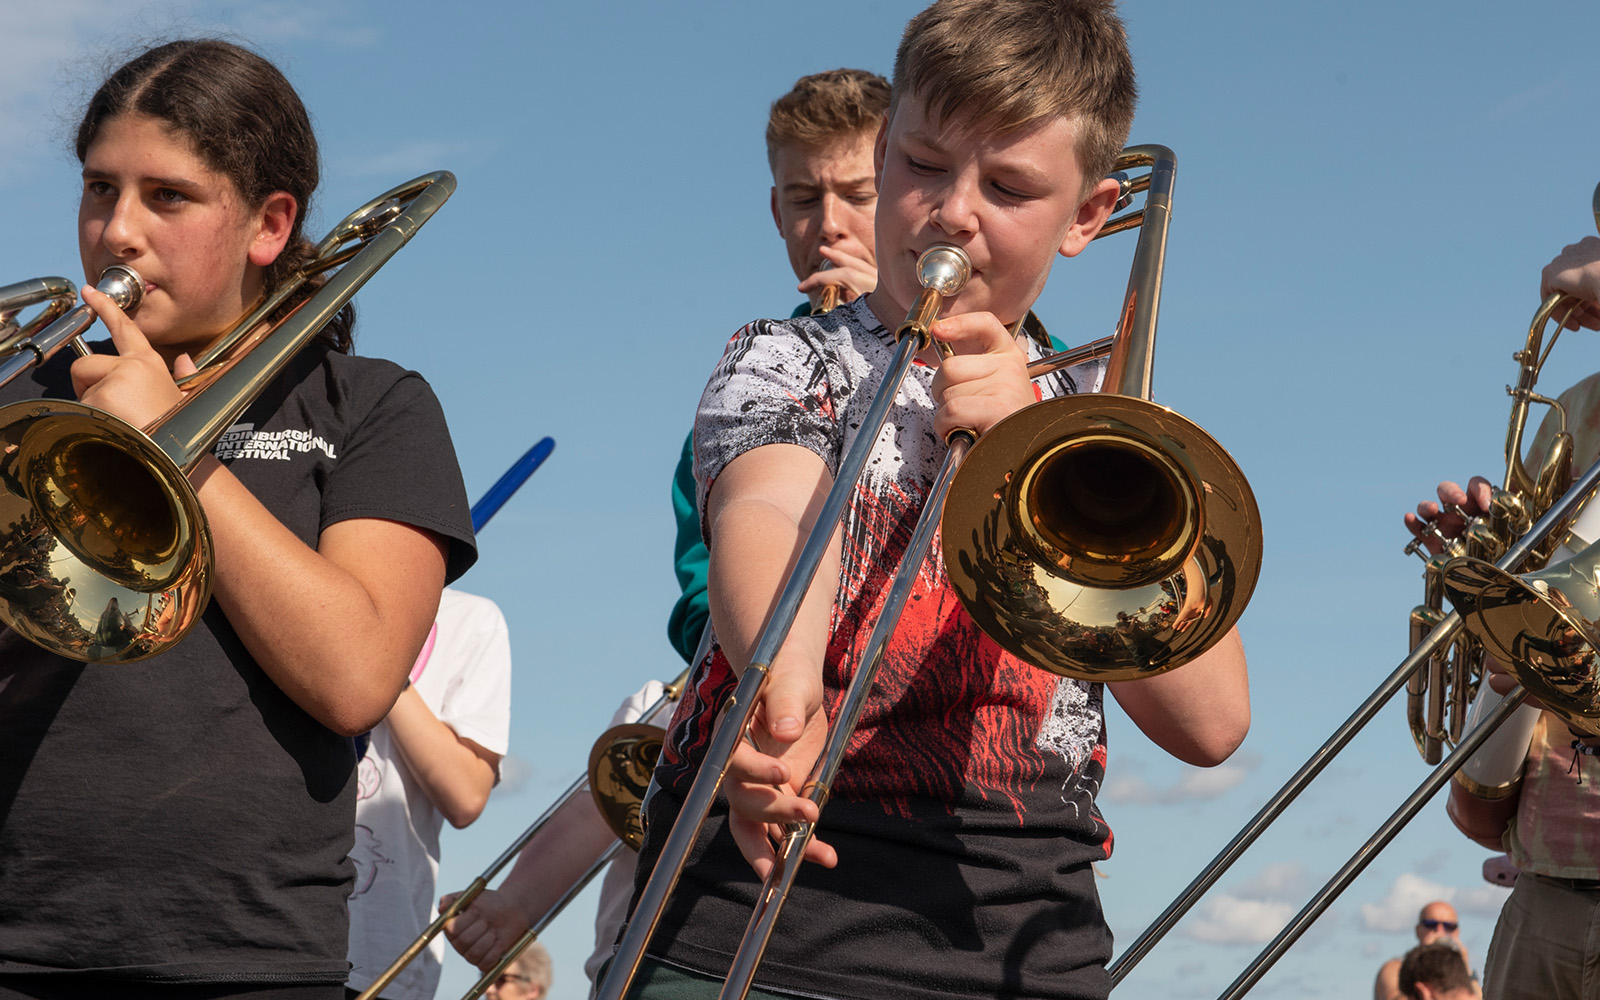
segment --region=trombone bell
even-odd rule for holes
[[[603,733],[591,749],[589,764],[589,784],[597,809],[613,833],[632,851],[640,851],[643,840],[642,804],[664,742],[665,731],[660,727],[640,722],[615,726]]]
[[[1574,729],[1600,736],[1600,599],[1600,545],[1590,545],[1567,561],[1538,572],[1516,576],[1475,558],[1455,558],[1445,568],[1445,591],[1467,627],[1481,640],[1525,689]]]
[[[0,552],[0,607],[12,629],[59,655],[87,662],[128,662],[156,654],[184,636],[204,609],[192,584],[210,578],[211,541],[195,494],[176,465],[144,434],[98,409],[71,401],[41,400],[7,406],[0,414],[0,524],[16,525]]]
[[[973,447],[947,499],[942,530],[946,571],[962,603],[983,631],[1014,655],[1051,672],[1087,681],[1119,681],[1151,676],[1186,663],[1220,639],[1236,623],[1254,588],[1261,562],[1261,521],[1252,491],[1232,458],[1199,426],[1161,405],[1130,396],[1080,395],[1053,399],[1022,409],[990,429]]]

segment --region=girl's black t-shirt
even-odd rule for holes
[[[169,982],[342,983],[347,975],[346,946],[357,761],[352,741],[322,726],[285,695],[257,666],[214,599],[192,632],[168,652],[126,665],[87,665],[57,657],[7,631],[0,635],[0,975],[67,972]],[[462,574],[476,557],[465,489],[440,406],[423,378],[387,362],[338,354],[316,345],[301,352],[221,438],[214,453],[287,528],[313,548],[322,529],[343,519],[375,517],[416,525],[449,540],[448,579]],[[65,350],[43,368],[0,389],[0,403],[73,396]],[[0,453],[0,490],[17,488],[8,456]],[[16,568],[0,544],[0,578]]]

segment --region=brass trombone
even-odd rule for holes
[[[1458,610],[1445,614],[1441,604],[1452,555],[1428,560],[1426,605],[1413,612],[1412,651],[1131,945],[1107,967],[1115,987],[1403,686],[1415,694],[1419,676],[1426,677],[1438,706],[1449,703],[1439,695],[1439,678],[1462,689],[1476,682],[1466,670],[1474,660],[1469,655],[1457,659],[1464,672],[1440,670],[1453,649],[1462,650],[1463,606],[1473,595],[1463,578]],[[1536,560],[1541,566],[1573,517],[1600,485],[1600,461],[1562,493],[1539,485],[1546,477],[1570,479],[1570,469],[1562,474],[1559,463],[1570,460],[1570,443],[1553,445],[1552,454],[1567,450],[1568,459],[1546,460],[1537,476],[1522,465],[1520,447],[1529,402],[1554,403],[1532,392],[1533,383],[1555,337],[1540,355],[1540,334],[1563,297],[1551,296],[1536,313],[1525,349],[1515,356],[1523,372],[1517,388],[1507,388],[1514,402],[1507,434],[1508,487],[1497,494],[1496,510],[1475,529],[1468,544],[1493,543],[1500,555],[1492,567],[1508,574]],[[1482,724],[1441,726],[1431,712],[1419,731],[1416,698],[1408,699],[1408,718],[1425,759],[1447,741],[1454,747],[1433,772],[1231,985],[1224,998],[1243,996],[1452,775],[1474,793],[1509,793],[1509,783],[1495,790],[1461,772],[1464,767],[1480,765],[1473,754],[1514,716],[1526,694],[1515,690],[1495,707],[1474,714]],[[1600,229],[1600,189],[1597,185],[1593,200],[1596,225]],[[1484,579],[1487,562],[1462,564]],[[1507,636],[1504,643],[1509,653],[1524,645]],[[1435,536],[1447,549],[1456,543],[1440,534]],[[1415,542],[1405,551],[1418,551]]]
[[[373,1000],[443,931],[446,924],[467,909],[563,808],[586,795],[593,797],[598,812],[618,838],[597,857],[487,973],[465,995],[465,1000],[480,996],[549,924],[625,847],[637,851],[643,839],[640,806],[662,744],[664,730],[649,723],[679,700],[691,674],[686,668],[639,717],[641,722],[613,727],[605,731],[592,747],[588,768],[443,910],[356,1000]],[[698,663],[709,650],[710,629],[705,630],[694,662]]]
[[[820,293],[817,305],[812,308],[810,314],[814,316],[828,313],[839,305],[842,297],[842,290],[840,286],[831,284],[824,287]],[[835,266],[832,261],[824,260],[819,270],[830,270]]]
[[[1124,195],[1147,188],[1146,208],[1106,230],[1141,229],[1107,380],[1125,395],[1085,397],[1100,404],[1061,423],[1044,420],[1021,435],[1044,449],[1011,465],[1023,471],[1022,499],[993,504],[1006,493],[986,483],[971,488],[973,497],[988,489],[991,500],[975,521],[943,501],[975,436],[969,431],[956,431],[886,601],[805,791],[815,802],[823,804],[937,520],[944,517],[944,538],[995,537],[995,522],[1020,513],[1048,527],[1028,551],[958,555],[949,572],[999,564],[963,602],[978,623],[999,617],[1005,627],[992,637],[1016,655],[1058,674],[1092,680],[1151,675],[1190,660],[1232,627],[1252,591],[1260,563],[1260,523],[1250,490],[1230,460],[1198,468],[1176,453],[1187,450],[1222,453],[1203,432],[1187,441],[1192,424],[1147,401],[1175,157],[1165,146],[1138,146],[1124,151],[1118,166],[1151,166],[1138,181],[1123,180]],[[896,352],[818,516],[729,702],[598,993],[600,1000],[620,1000],[626,994],[724,777],[733,749],[747,729],[773,658],[781,646],[913,357],[930,343],[929,328],[946,296],[960,291],[971,265],[956,247],[935,246],[917,262],[922,291],[896,333]],[[1022,591],[1033,601],[1028,607],[1050,640],[1101,627],[1104,618],[1079,619],[1049,599],[1060,594],[1094,612],[1132,595],[1130,607],[1148,613],[1127,641],[1113,631],[1097,643],[1123,652],[1080,659],[1033,655],[1040,643],[1023,634],[1022,615],[989,613],[1001,600],[993,590]],[[798,823],[787,832],[781,856],[766,881],[721,995],[744,998],[813,829]],[[1240,530],[1225,522],[1225,536],[1210,535],[1210,511],[1197,497],[1213,492],[1249,514]],[[1118,505],[1160,522],[1159,531],[1145,531],[1107,511]],[[1021,410],[985,434],[986,442],[1010,422],[1063,401],[1054,400]],[[1106,484],[1123,478],[1135,480],[1137,495],[1116,495]],[[1166,656],[1151,646],[1161,636],[1182,647]],[[1035,574],[1039,563],[1054,567],[1052,574]],[[1074,503],[1087,492],[1091,503]]]
[[[72,308],[76,298],[76,288],[70,280],[58,277],[43,277],[0,287],[0,357],[8,359],[33,340],[34,336]],[[26,308],[41,305],[40,312],[20,323],[18,318]]]
[[[33,400],[0,409],[0,525],[11,525],[0,538],[0,550],[37,580],[21,594],[14,587],[0,593],[0,619],[25,637],[58,655],[86,662],[122,663],[154,655],[184,637],[209,600],[212,553],[209,532],[197,497],[186,477],[278,372],[447,199],[456,187],[453,175],[437,171],[387,191],[342,221],[317,245],[314,257],[195,360],[201,371],[181,381],[187,396],[145,431],[102,411],[70,400]],[[272,319],[307,283],[321,278],[320,287],[279,321]]]
[[[39,278],[0,289],[0,363],[0,385],[8,384],[13,379],[50,359],[63,346],[70,344],[80,357],[92,353],[81,337],[97,317],[88,305],[73,306],[77,289],[63,277]],[[113,265],[104,271],[96,286],[126,312],[135,312],[145,289],[142,280],[133,269],[125,265]],[[15,319],[22,309],[43,302],[46,308],[26,323],[18,324]]]

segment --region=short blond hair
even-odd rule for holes
[[[528,976],[539,989],[539,995],[543,997],[547,996],[553,979],[552,960],[548,952],[541,942],[534,941],[507,967],[507,971],[517,970],[517,974]]]
[[[937,125],[957,116],[970,115],[976,127],[1001,135],[1019,131],[1057,117],[1072,120],[1076,131],[1076,150],[1089,187],[1111,171],[1131,129],[1138,92],[1124,27],[1112,0],[939,0],[908,22],[894,65],[891,108],[914,94]]]
[[[883,77],[865,70],[841,68],[801,77],[789,91],[772,104],[766,131],[766,141],[769,167],[775,167],[777,151],[785,145],[815,146],[876,131],[890,103],[890,84]]]

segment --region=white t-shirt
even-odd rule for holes
[[[401,761],[386,722],[373,729],[369,749],[360,763],[355,840],[351,855],[357,872],[350,900],[349,987],[361,991],[371,984],[436,916],[439,835],[444,820]],[[511,667],[508,631],[500,608],[485,598],[446,588],[442,594],[433,649],[414,687],[428,708],[459,735],[498,755],[507,753]],[[396,1000],[431,1000],[437,988],[445,941],[441,935],[381,995]]]

